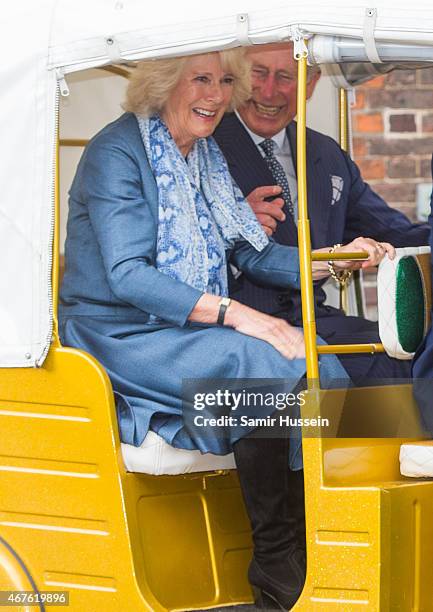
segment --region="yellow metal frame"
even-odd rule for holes
[[[341,147],[344,151],[348,151],[349,144],[348,115],[348,99],[347,90],[343,88],[339,88],[339,142]]]
[[[344,151],[348,151],[349,143],[349,132],[348,109],[348,97],[347,90],[343,88],[339,88],[339,142],[341,147]],[[347,315],[349,308],[348,300],[349,296],[349,285],[344,285],[340,287],[340,306]]]
[[[120,66],[114,65],[108,65],[100,68],[100,69],[125,78],[129,79],[131,75],[130,71],[125,69]]]
[[[414,438],[421,433],[417,420],[418,416],[410,385],[321,392],[318,382],[318,353],[351,352],[375,352],[383,349],[382,345],[356,345],[316,347],[314,309],[311,264],[313,260],[308,232],[306,173],[306,110],[307,58],[298,59],[298,139],[297,146],[298,160],[299,238],[302,302],[309,386],[306,396],[307,403],[302,415],[329,416],[333,430],[322,436],[303,439],[306,507],[308,573],[304,591],[294,609],[298,611],[325,610],[359,611],[360,606],[373,611],[385,610],[420,611],[431,607],[433,592],[430,579],[423,583],[420,577],[425,570],[426,558],[433,559],[433,546],[423,539],[433,528],[421,519],[421,509],[433,508],[433,482],[406,481],[400,477],[398,456],[402,440],[398,438],[398,428],[404,421]],[[390,438],[350,438],[351,433],[359,432],[361,422],[370,436],[376,430],[378,435],[390,435]],[[343,123],[343,142],[347,138],[347,123]],[[388,427],[393,433],[385,434]]]
[[[89,140],[87,139],[78,139],[64,138],[60,140],[60,144],[61,146],[74,147],[84,147],[88,144]]]
[[[303,324],[306,352],[307,377],[310,385],[317,383],[319,378],[318,357],[316,339],[316,328],[314,306],[314,297],[312,273],[311,245],[310,230],[307,207],[306,153],[306,99],[307,77],[307,60],[306,55],[298,60],[297,118],[297,165],[298,187],[298,237],[300,268]]]
[[[251,548],[251,539],[235,471],[218,477],[204,473],[173,477],[126,473],[122,459],[112,387],[105,371],[95,359],[82,351],[64,347],[52,347],[41,369],[8,369],[1,372],[0,419],[2,434],[0,441],[0,535],[21,558],[40,590],[63,590],[70,591],[70,612],[161,612],[169,610],[202,608],[251,601],[251,592],[246,577]],[[11,554],[0,542],[0,590],[28,587],[24,568],[11,565]]]
[[[310,224],[308,217],[308,207],[306,161],[306,117],[307,59],[306,55],[298,59],[297,119],[297,166],[298,188],[298,236],[301,282],[302,310],[306,354],[307,376],[310,387],[319,385],[318,353],[349,353],[384,352],[382,343],[367,344],[333,345],[316,347],[316,325],[315,321],[313,281],[312,276],[312,261],[336,260],[341,259],[365,259],[365,254],[358,253],[340,254],[311,254]],[[341,89],[340,94],[340,138],[347,148],[347,120],[346,109],[343,113],[344,103],[347,103],[347,92],[343,94]]]

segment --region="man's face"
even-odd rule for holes
[[[252,65],[252,97],[239,109],[239,113],[246,125],[255,133],[264,138],[271,138],[289,124],[296,115],[297,63],[293,56],[293,48],[290,43],[278,44],[261,45],[256,48],[249,48],[248,57]],[[314,75],[307,85],[307,97],[309,98],[313,92],[318,76]]]

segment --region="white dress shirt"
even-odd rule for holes
[[[297,178],[294,166],[289,140],[285,129],[283,129],[271,138],[276,145],[274,149],[275,156],[283,168],[287,178],[289,186],[291,198],[292,199],[295,218],[295,222],[297,225],[298,215],[298,203]],[[237,117],[245,128],[255,144],[263,158],[265,157],[265,153],[260,145],[264,138],[252,132],[244,122],[238,113],[236,112]]]

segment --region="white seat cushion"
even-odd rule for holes
[[[178,449],[171,446],[161,437],[149,430],[140,448],[122,443],[121,448],[124,462],[127,471],[159,475],[173,475],[197,472],[234,469],[235,465],[233,454],[221,456],[208,453],[204,455],[197,450],[190,450]]]
[[[405,476],[418,478],[421,477],[433,477],[433,440],[403,444],[400,449],[400,473]]]
[[[423,247],[396,248],[396,257],[392,261],[386,256],[379,266],[377,280],[378,296],[379,332],[381,341],[387,354],[392,357],[400,359],[412,359],[416,349],[422,341],[430,326],[431,286],[430,247]]]

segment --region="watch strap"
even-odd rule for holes
[[[231,299],[226,297],[225,297],[220,300],[219,305],[219,309],[217,321],[217,325],[221,325],[220,326],[224,325],[225,316],[227,309],[231,303]]]

